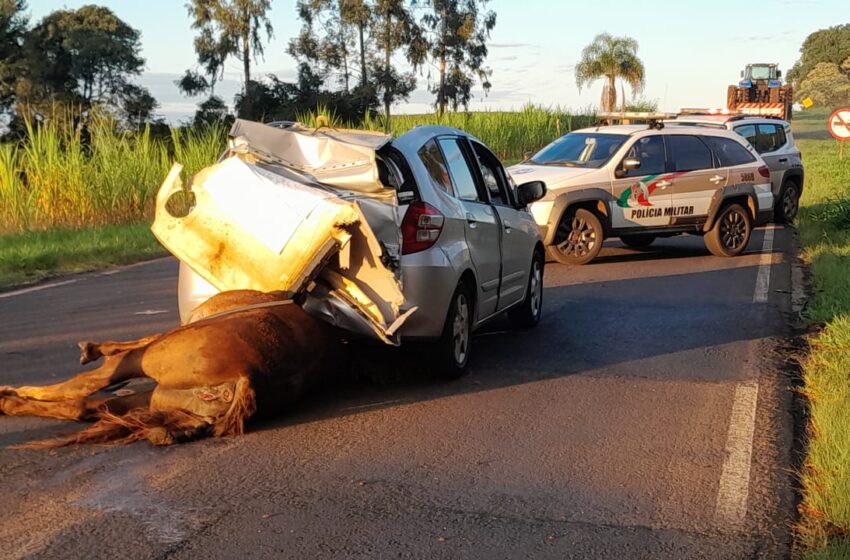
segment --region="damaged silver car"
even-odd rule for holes
[[[178,295],[182,321],[189,321],[193,309],[219,291],[245,289],[289,292],[308,312],[357,335],[397,345],[402,339],[434,341],[439,374],[456,378],[468,368],[472,331],[505,311],[516,326],[531,327],[538,323],[542,310],[544,251],[538,229],[525,207],[545,195],[546,185],[538,181],[515,186],[496,156],[481,141],[459,130],[434,126],[418,127],[395,139],[380,133],[323,128],[314,130],[296,124],[283,129],[238,119],[231,130],[228,147],[218,163],[196,174],[186,188],[195,196],[190,212],[172,214],[168,201],[183,188],[177,163],[159,191],[153,234],[181,261]]]

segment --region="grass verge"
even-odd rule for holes
[[[166,251],[153,236],[147,223],[125,225],[116,225],[84,230],[53,230],[15,234],[0,236],[0,289],[22,284],[32,283],[58,274],[96,270],[116,265],[126,264],[166,255]]]
[[[826,560],[850,558],[850,430],[850,153],[839,161],[837,141],[814,139],[817,127],[825,128],[826,116],[815,113],[795,119],[794,128],[804,131],[799,142],[806,168],[806,183],[798,225],[804,249],[803,255],[813,271],[815,292],[807,310],[807,319],[822,328],[810,339],[811,351],[803,366],[804,388],[810,404],[807,456],[801,476],[803,490],[799,534],[804,556],[809,559]]]

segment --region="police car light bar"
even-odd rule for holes
[[[657,112],[599,112],[595,115],[600,119],[612,119],[621,120],[625,119],[632,120],[650,120],[655,121],[673,118],[677,116],[677,113]]]
[[[679,113],[679,115],[689,115],[696,116],[694,115],[709,116],[730,116],[741,115],[740,111],[736,111],[727,109],[711,108],[682,108]]]

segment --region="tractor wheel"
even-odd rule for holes
[[[733,85],[730,85],[727,90],[727,110],[735,110],[737,106],[737,87]]]

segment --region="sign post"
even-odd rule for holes
[[[839,108],[830,115],[827,125],[829,133],[839,142],[839,157],[843,160],[844,150],[844,142],[850,139],[850,108]]]

